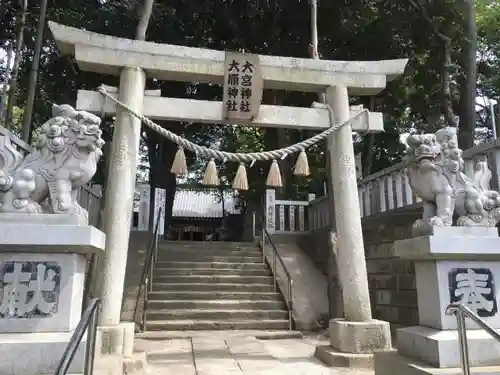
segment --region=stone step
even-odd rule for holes
[[[229,321],[207,320],[183,320],[149,321],[146,322],[146,329],[149,331],[162,331],[197,330],[209,330],[232,329],[241,329],[276,330],[281,330],[288,329],[289,325],[288,320],[266,320],[261,319],[257,320],[239,320]]]
[[[176,339],[183,339],[195,337],[200,338],[214,338],[225,339],[229,337],[254,337],[261,340],[297,339],[302,339],[303,335],[300,331],[286,330],[208,330],[202,331],[184,330],[182,331],[147,331],[140,333],[136,333],[135,338],[151,341],[160,341]]]
[[[148,309],[156,310],[161,309],[202,309],[225,310],[250,310],[254,309],[265,310],[283,310],[287,308],[284,302],[280,300],[249,300],[251,299],[235,300],[222,299],[216,300],[191,300],[149,300],[147,305]]]
[[[201,247],[198,249],[194,248],[180,249],[176,247],[158,247],[158,254],[167,254],[171,253],[176,254],[180,253],[183,254],[204,254],[214,256],[257,256],[262,257],[262,252],[258,249],[254,248],[250,249],[238,249],[210,248],[205,248]]]
[[[205,254],[202,252],[176,252],[170,251],[168,252],[159,252],[158,255],[157,261],[186,261],[215,262],[238,263],[262,263],[262,256],[252,256],[230,255],[213,255]]]
[[[157,282],[152,284],[153,291],[168,291],[166,290],[175,291],[227,291],[250,292],[273,292],[274,290],[272,284],[250,284],[252,285],[233,283],[199,283],[194,282],[190,283],[159,283]]]
[[[254,243],[250,242],[236,242],[214,241],[163,241],[159,241],[159,248],[167,248],[190,249],[228,249],[235,250],[244,249],[256,249],[260,248]]]
[[[288,315],[288,312],[284,310],[245,310],[233,309],[229,310],[195,309],[163,309],[159,310],[147,308],[147,319],[149,322],[161,320],[220,320],[227,321],[250,320],[257,320],[261,319],[266,320],[274,320],[287,319]]]
[[[266,265],[260,261],[256,263],[237,262],[233,263],[221,261],[214,262],[210,261],[171,261],[165,261],[159,260],[155,262],[155,272],[159,269],[169,268],[196,269],[222,269],[245,270],[267,270]]]
[[[165,290],[161,291],[153,291],[148,293],[148,305],[154,301],[184,300],[191,301],[197,301],[201,300],[205,301],[214,300],[241,300],[264,301],[281,301],[281,295],[277,292],[272,291],[260,292],[237,291],[233,290],[225,291],[217,291],[211,290],[199,291],[187,290],[189,291],[175,290]]]
[[[196,283],[219,283],[226,284],[230,283],[239,284],[251,284],[272,285],[274,281],[271,275],[264,276],[218,275],[180,275],[166,276],[154,274],[153,279],[153,288],[155,284],[162,284],[179,283],[183,284]]]
[[[161,268],[155,267],[154,276],[175,276],[177,275],[182,276],[187,275],[210,276],[228,275],[241,276],[267,276],[271,275],[270,271],[265,268],[220,268]]]

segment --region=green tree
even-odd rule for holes
[[[350,60],[375,60],[411,57],[405,76],[388,84],[387,89],[373,98],[352,98],[352,104],[361,104],[384,113],[386,131],[373,137],[358,137],[354,138],[356,150],[362,151],[373,172],[400,160],[403,146],[399,141],[400,134],[410,131],[430,131],[443,124],[443,78],[446,56],[443,52],[443,41],[437,37],[433,27],[423,27],[423,14],[408,1],[386,2],[371,0],[343,0],[319,3],[318,32],[320,50],[323,59]],[[296,0],[250,1],[202,0],[194,2],[157,0],[146,34],[149,41],[224,50],[242,49],[255,53],[301,57],[307,57],[310,40],[309,7],[308,2]],[[45,33],[33,119],[34,129],[50,116],[51,103],[75,103],[77,89],[95,89],[100,83],[117,86],[119,78],[79,71],[66,59],[60,59],[49,33]],[[120,0],[91,4],[86,0],[74,0],[69,7],[65,1],[55,0],[49,4],[48,19],[61,23],[97,32],[135,39],[140,2]],[[212,146],[216,140],[222,139],[221,147],[228,150],[266,150],[293,143],[311,134],[289,130],[236,128],[195,124],[163,123],[165,127],[198,143]],[[477,7],[478,50],[482,56],[489,56],[478,61],[478,91],[491,97],[499,95],[498,6],[494,1],[480,0]],[[149,178],[152,185],[168,188],[168,199],[172,203],[175,190],[175,177],[168,173],[177,147],[145,128],[143,132],[150,165]],[[439,2],[419,0],[417,6],[431,16],[432,24],[451,39],[452,61],[460,62],[461,42],[465,36],[460,7],[450,0]],[[322,194],[324,178],[324,147],[318,146],[308,151],[312,173],[310,178],[294,178],[290,173],[295,159],[287,158],[281,166],[285,184],[281,195],[293,198],[306,195],[308,191]],[[39,8],[37,2],[29,2],[24,52],[21,62],[16,101],[21,108],[27,98],[28,74],[33,54],[35,33]],[[221,87],[206,84],[147,81],[148,89],[160,88],[165,96],[221,101]],[[307,107],[318,98],[316,94],[266,90],[263,102]],[[0,47],[5,46],[16,30],[16,0],[6,0],[1,5]],[[257,163],[248,171],[251,190],[244,195],[256,204],[260,202],[269,163]],[[452,110],[460,115],[460,77],[462,67],[455,63],[450,72]],[[229,185],[238,165],[227,163],[220,166],[220,173]],[[188,154],[190,169],[199,170],[206,161],[197,159]],[[112,121],[105,121],[102,128],[109,143],[112,136]],[[95,176],[102,179],[105,174],[101,171]]]

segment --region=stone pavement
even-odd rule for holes
[[[279,375],[283,374],[290,375],[373,375],[373,371],[366,371],[329,368],[313,357],[316,345],[321,344],[325,345],[328,341],[319,335],[309,336],[299,339],[260,340],[252,336],[215,334],[212,336],[205,334],[199,335],[194,334],[190,337],[161,340],[154,340],[136,339],[136,350],[147,352],[149,364],[147,370],[147,375],[233,375],[244,374],[261,375],[268,374]]]

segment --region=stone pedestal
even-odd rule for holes
[[[344,367],[364,369],[373,369],[373,353],[382,350],[387,350],[391,348],[391,341],[390,326],[388,322],[378,320],[374,320],[363,322],[352,322],[341,319],[334,319],[330,321],[329,330],[330,346],[318,346],[315,352],[315,356],[327,364],[334,367]]]
[[[94,252],[100,252],[104,249],[105,235],[96,228],[86,225],[85,220],[75,216],[59,215],[1,214],[0,219],[0,359],[0,374],[7,375],[52,374],[56,367],[80,319],[82,311],[82,304],[87,257]],[[70,368],[70,373],[78,373],[83,371],[86,337],[84,337]]]
[[[460,354],[456,317],[446,315],[446,308],[451,303],[463,303],[494,328],[500,329],[500,317],[497,298],[499,293],[496,278],[500,276],[500,239],[496,228],[468,227],[437,228],[432,235],[399,241],[395,243],[396,256],[414,260],[417,286],[419,326],[397,329],[397,353],[375,355],[375,368],[378,375],[385,375],[388,371],[393,372],[391,363],[397,359],[398,363],[408,363],[403,374],[415,372],[415,368],[421,368],[419,374],[428,373],[460,373]],[[500,366],[500,344],[474,323],[466,319],[468,346],[471,366]]]

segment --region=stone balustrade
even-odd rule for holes
[[[266,228],[269,233],[283,234],[309,231],[309,220],[306,214],[306,209],[311,201],[315,199],[314,194],[309,194],[309,201],[301,201],[279,200],[275,200],[275,191],[269,188],[266,192],[265,209],[266,207]]]
[[[417,209],[421,206],[421,201],[412,191],[405,171],[404,162],[399,163],[370,175],[358,181],[358,194],[362,218],[371,217],[386,212]],[[500,139],[480,144],[464,151],[463,156],[465,163],[465,175],[472,177],[474,170],[474,163],[478,161],[486,161],[492,175],[490,183],[490,189],[499,191],[500,183]],[[323,196],[310,201],[306,209],[306,214],[308,222],[308,230],[312,231],[322,229],[331,226],[332,212],[327,197]]]
[[[307,209],[307,213],[309,229],[311,231],[317,230],[329,227],[332,225],[331,220],[333,216],[333,208],[329,203],[327,195],[322,197],[317,198],[309,202]]]

